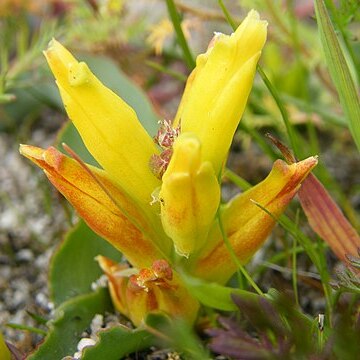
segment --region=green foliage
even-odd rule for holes
[[[338,9],[332,1],[316,0],[318,28],[328,67],[345,115],[337,112],[334,90],[323,71],[317,39],[314,35],[315,25],[308,13],[306,22],[295,13],[296,2],[256,0],[256,8],[263,11],[273,30],[258,71],[264,83],[256,81],[248,112],[239,127],[242,133],[246,133],[271,161],[278,156],[263,138],[264,128],[287,135],[298,157],[320,150],[319,140],[329,134],[337,134],[349,127],[360,150],[360,108],[357,90],[359,79],[359,44],[353,37],[354,20],[359,19],[359,1],[339,1]],[[271,257],[272,246],[265,255],[270,265],[283,264],[283,269],[292,271],[292,278],[297,287],[302,287],[297,272],[302,263],[295,255],[307,254],[310,263],[320,275],[320,284],[327,302],[324,330],[318,328],[316,323],[293,304],[292,300],[271,290],[264,297],[248,291],[207,282],[182,274],[189,291],[206,307],[213,309],[216,315],[219,311],[232,312],[241,320],[220,319],[223,329],[211,331],[211,350],[237,358],[284,358],[354,359],[357,355],[355,347],[359,342],[359,319],[352,311],[357,305],[360,286],[357,274],[349,270],[340,272],[336,283],[332,281],[326,258],[327,248],[302,230],[302,216],[299,225],[290,210],[289,215],[281,217],[279,221],[284,230],[283,239],[276,235],[274,243],[282,242],[281,249],[275,247],[275,255]],[[94,258],[99,253],[120,262],[122,255],[81,222],[69,233],[52,259],[49,279],[52,299],[56,306],[54,318],[48,322],[49,331],[44,341],[28,359],[54,359],[73,354],[84,330],[86,330],[95,314],[113,311],[107,290],[102,289],[92,292],[91,285],[102,273]],[[7,103],[0,111],[2,128],[37,118],[47,106],[58,111],[64,111],[51,75],[42,68],[40,53],[48,39],[52,24],[30,42],[23,41],[31,35],[23,22],[16,42],[1,41],[9,33],[3,32],[0,41],[2,67],[0,73],[0,102]],[[156,343],[176,349],[189,359],[208,359],[210,354],[188,324],[173,321],[154,313],[147,318],[146,329],[131,330],[120,325],[98,332],[99,342],[84,351],[83,359],[119,359],[132,352],[147,348]],[[107,36],[116,30],[116,40],[127,41],[130,32],[120,33],[119,19],[89,6],[77,1],[76,9],[64,22],[68,32],[66,38],[75,50],[81,47],[95,48],[104,42],[102,52],[113,41]],[[134,108],[147,131],[154,136],[158,118],[145,94],[108,58],[92,55],[80,56],[100,79]],[[180,24],[181,16],[187,17],[186,9],[175,6],[174,0],[165,2],[176,32],[178,44],[188,68],[194,68],[194,59]],[[73,125],[69,121],[59,135],[57,144],[66,143],[86,162],[97,165],[95,161],[87,151]],[[179,55],[168,52],[164,56],[166,69],[152,60],[152,67],[172,75],[183,82],[184,74],[172,70],[172,63]],[[228,169],[225,175],[241,189],[250,187],[248,182]],[[347,199],[340,187],[326,175],[320,176],[327,187],[334,189],[339,198]],[[349,312],[342,312],[335,306],[341,303],[339,297],[346,291],[353,302],[344,301]],[[230,25],[235,28],[235,22],[222,1],[218,0],[219,5]],[[258,266],[252,274],[263,275],[264,267]],[[254,7],[254,1],[241,1],[242,5]],[[298,125],[294,119],[299,115],[306,119]],[[12,32],[16,24],[8,22],[8,31]],[[357,213],[348,201],[348,213]],[[299,302],[308,295],[299,291]],[[99,32],[88,33],[95,26],[99,27]],[[354,266],[358,268],[358,259],[351,259]],[[39,77],[34,81],[34,68]],[[78,18],[80,24],[68,20]],[[17,55],[10,61],[9,53]],[[24,326],[24,330],[39,330]],[[292,248],[290,241],[296,239]],[[321,118],[321,126],[316,125]],[[325,130],[325,136],[319,132]]]
[[[163,347],[170,347],[181,353],[181,358],[192,360],[207,360],[211,358],[207,349],[205,349],[197,335],[195,333],[191,325],[180,319],[171,319],[167,316],[163,314],[149,314],[146,319],[146,327],[152,332],[157,335],[158,339],[157,343],[158,343]]]
[[[49,278],[49,282],[52,299],[56,307],[72,297],[91,292],[91,284],[103,274],[95,259],[96,255],[103,255],[117,261],[121,261],[121,253],[111,245],[96,234],[81,220],[78,224],[69,232],[53,257],[51,262]]]
[[[144,330],[139,329],[133,330],[121,326],[117,326],[109,329],[103,330],[98,333],[99,339],[95,345],[85,349],[82,356],[82,360],[96,360],[100,359],[113,360],[123,359],[128,354],[150,347],[154,342],[154,337]]]
[[[338,40],[332,23],[325,6],[323,0],[316,0],[315,6],[320,37],[326,60],[331,76],[337,90],[341,104],[348,121],[348,125],[359,151],[360,151],[360,103],[359,96],[344,55]]]
[[[233,311],[237,309],[231,298],[233,293],[240,294],[250,299],[256,299],[256,294],[246,291],[229,287],[222,286],[216,283],[209,283],[197,278],[195,278],[185,274],[182,274],[183,280],[184,280],[192,295],[194,296],[205,306],[219,310],[228,311]]]
[[[335,323],[331,327],[326,317],[324,322],[321,316],[317,323],[299,315],[299,311],[291,298],[287,296],[278,294],[274,299],[259,298],[255,302],[239,295],[234,295],[234,301],[238,307],[239,313],[238,319],[221,317],[219,321],[221,327],[207,331],[212,338],[209,346],[217,353],[235,358],[248,359],[307,359],[311,358],[322,359],[353,359],[357,357],[357,347],[360,337],[358,315],[354,315],[352,311],[339,309]]]
[[[49,322],[49,331],[43,343],[26,359],[33,360],[49,360],[60,359],[68,355],[72,355],[76,352],[77,345],[82,336],[83,332],[89,327],[91,321],[96,314],[103,314],[107,311],[111,311],[112,307],[108,293],[106,289],[99,289],[95,292],[77,296],[63,303],[56,309],[53,320]]]

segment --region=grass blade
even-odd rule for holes
[[[356,89],[343,53],[338,40],[332,23],[323,0],[315,0],[315,9],[320,37],[326,61],[330,74],[339,96],[340,102],[348,122],[349,129],[356,144],[359,151],[360,151],[360,101]]]
[[[188,68],[192,70],[195,66],[196,64],[190,49],[186,40],[185,36],[181,27],[181,22],[180,17],[177,11],[176,6],[173,0],[166,0],[166,3],[169,15],[173,24],[175,32],[177,36],[177,39],[181,48],[183,52],[184,58],[188,67]]]

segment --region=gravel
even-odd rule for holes
[[[6,324],[18,324],[38,327],[28,312],[34,313],[46,318],[52,308],[48,295],[47,282],[47,271],[49,260],[67,225],[64,212],[58,201],[58,195],[48,182],[42,172],[19,154],[18,149],[18,141],[14,136],[4,133],[0,133],[0,327],[6,340],[10,342],[23,352],[29,352],[39,340],[39,335],[9,327]],[[49,129],[45,126],[42,130],[36,129],[27,143],[47,147],[54,141],[54,135],[49,134]],[[51,202],[51,206],[46,205]]]

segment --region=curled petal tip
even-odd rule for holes
[[[44,156],[45,150],[41,148],[35,146],[20,144],[19,149],[19,153],[23,156],[27,158],[42,168],[44,168],[45,164]]]
[[[245,192],[235,197],[223,208],[222,215],[223,226],[231,244],[239,260],[243,263],[247,262],[264,242],[270,233],[276,222],[275,219],[280,216],[299,189],[301,184],[309,173],[317,164],[318,158],[314,156],[290,165],[281,160],[276,160],[267,178],[257,185]],[[216,225],[209,234],[209,240],[210,248],[204,252],[204,256],[196,264],[195,274],[200,277],[221,282],[226,282],[236,269],[229,253],[222,239],[221,231]]]

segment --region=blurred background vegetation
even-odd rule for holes
[[[269,37],[259,64],[275,89],[290,121],[291,135],[276,102],[261,78],[257,76],[247,108],[236,135],[229,159],[229,167],[252,185],[263,179],[275,158],[281,157],[264,135],[269,132],[283,140],[301,159],[311,155],[319,154],[319,165],[314,172],[339,204],[354,228],[360,231],[360,163],[359,152],[348,129],[348,119],[339,101],[338,91],[329,73],[322,49],[315,17],[313,0],[251,0],[225,1],[209,0],[175,1],[181,20],[181,26],[190,50],[187,55],[179,42],[168,13],[166,0],[33,0],[1,0],[0,5],[0,138],[5,144],[0,172],[8,172],[6,158],[16,153],[19,141],[43,146],[64,141],[70,143],[79,141],[69,128],[66,116],[52,76],[41,53],[51,38],[56,37],[81,59],[85,59],[99,78],[134,107],[147,130],[154,136],[158,118],[173,119],[185,82],[191,68],[191,59],[205,50],[215,30],[230,34],[229,16],[236,24],[254,7],[269,24]],[[279,285],[285,278],[289,288],[300,288],[300,303],[304,308],[316,313],[325,307],[319,278],[311,261],[303,254],[304,248],[292,240],[287,231],[278,227],[272,238],[255,258],[249,269],[264,288]],[[326,5],[357,91],[360,79],[360,5],[358,0],[325,0]],[[327,277],[332,278],[337,263],[334,256],[326,251],[327,245],[311,232],[296,204],[289,209],[289,215],[305,234],[311,236],[317,250],[324,249],[324,262],[330,264]],[[43,195],[42,205],[54,219],[61,210],[64,224],[53,237],[53,245],[73,219],[66,205],[58,210],[49,198],[50,187],[41,182],[37,185]],[[9,195],[0,183],[0,198],[4,201],[1,210],[10,206]],[[300,282],[296,284],[289,274],[296,267]],[[84,159],[91,161],[83,150],[78,150]],[[300,254],[294,268],[294,253]],[[40,128],[42,136],[34,136]]]

